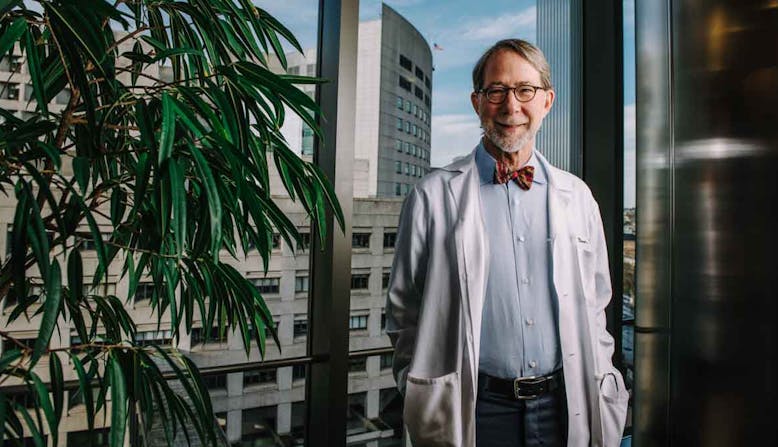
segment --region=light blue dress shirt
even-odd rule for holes
[[[480,143],[476,153],[476,160],[481,182],[480,188],[482,213],[489,242],[490,260],[481,333],[479,371],[494,376],[504,378],[526,377],[547,374],[561,367],[561,352],[558,332],[557,309],[558,303],[551,286],[547,175],[534,153],[527,164],[535,167],[533,185],[525,192],[513,180],[505,184],[492,184],[496,161]]]

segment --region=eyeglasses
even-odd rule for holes
[[[524,84],[516,87],[492,87],[480,90],[476,93],[483,93],[489,102],[495,104],[501,104],[506,100],[509,91],[513,91],[515,98],[521,102],[529,102],[535,97],[537,90],[547,90],[543,87]]]

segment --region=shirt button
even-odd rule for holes
[[[520,242],[524,242],[525,241],[525,237],[523,236],[519,236],[518,239]]]
[[[529,279],[527,278],[522,278],[521,283],[523,284],[527,284],[529,283]]]
[[[525,321],[528,326],[533,326],[534,324],[534,319],[530,318],[527,318]]]
[[[536,362],[534,361],[530,361],[529,363],[529,367],[531,368],[535,368],[536,366]]]

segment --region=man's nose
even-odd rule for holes
[[[506,97],[501,106],[502,106],[503,112],[508,113],[514,113],[521,110],[521,102],[516,98],[515,90],[511,90],[507,92]]]

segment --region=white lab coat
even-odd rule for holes
[[[401,213],[387,303],[387,331],[395,347],[394,370],[399,389],[404,395],[404,420],[414,446],[475,446],[475,407],[482,309],[485,295],[489,255],[480,202],[480,185],[474,150],[470,155],[428,175],[417,184],[406,199]],[[587,186],[577,177],[551,166],[541,154],[535,154],[548,173],[548,198],[553,288],[559,299],[559,329],[568,411],[568,447],[618,447],[625,422],[628,396],[621,374],[612,364],[613,339],[607,331],[604,309],[612,297],[606,247],[599,209]]]

